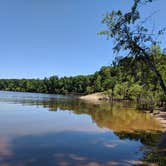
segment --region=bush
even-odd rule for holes
[[[120,99],[126,99],[124,98],[128,97],[128,91],[129,87],[128,89],[128,84],[129,83],[126,82],[122,83],[116,84],[114,90],[115,98]]]
[[[129,95],[130,99],[132,99],[138,101],[143,91],[143,87],[141,85],[137,84],[132,84],[132,85],[129,89]]]

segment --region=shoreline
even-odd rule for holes
[[[95,93],[83,96],[80,96],[79,99],[90,102],[94,103],[99,102],[106,97],[105,96],[102,92],[98,92],[100,93]]]
[[[154,118],[158,120],[163,127],[164,128],[164,132],[166,132],[166,112],[161,111],[158,113],[151,113],[151,114]]]
[[[95,93],[83,96],[80,96],[79,99],[89,102],[96,103],[98,103],[102,101],[106,101],[108,100],[108,96],[107,98],[105,94],[104,96],[104,93],[100,92],[99,93]],[[156,113],[154,112],[155,113],[150,113],[149,111],[145,111],[145,112],[149,112],[156,120],[160,122],[160,123],[163,127],[164,132],[166,132],[166,112],[162,111],[160,111]]]

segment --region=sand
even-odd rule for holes
[[[94,94],[84,95],[86,96],[81,96],[80,99],[82,99],[86,101],[93,102],[98,102],[102,99],[106,97],[105,96],[103,93],[92,93]]]

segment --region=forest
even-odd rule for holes
[[[155,102],[160,102],[165,101],[165,96],[160,86],[159,80],[156,77],[153,71],[149,68],[148,64],[144,63],[140,57],[134,59],[132,56],[122,57],[118,56],[113,62],[110,66],[104,66],[98,71],[91,75],[81,75],[70,77],[64,77],[52,76],[48,78],[40,79],[0,79],[0,90],[10,91],[31,92],[41,93],[58,94],[67,94],[82,95],[89,94],[97,92],[103,92],[112,99],[121,99],[134,100],[138,102],[145,101],[151,105]],[[165,83],[166,81],[166,56],[161,50],[159,46],[154,46],[150,49],[156,53],[151,55],[150,58],[154,62],[156,67],[161,74]]]

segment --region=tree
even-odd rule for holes
[[[100,92],[101,90],[101,76],[99,74],[95,80],[94,85],[94,89],[96,92]]]
[[[151,48],[152,44],[153,46],[159,43],[159,41],[156,41],[155,34],[151,34],[147,28],[143,25],[145,21],[140,21],[140,13],[138,9],[139,9],[140,5],[145,4],[149,2],[152,2],[154,0],[134,0],[134,4],[129,12],[123,14],[121,10],[115,11],[110,12],[112,13],[107,13],[102,22],[106,25],[108,29],[99,33],[99,34],[104,35],[105,35],[109,38],[115,39],[114,40],[114,49],[113,47],[114,52],[118,52],[122,50],[128,51],[130,53],[127,55],[134,57],[134,59],[140,58],[142,59],[144,63],[148,64],[149,68],[153,71],[156,77],[159,81],[162,89],[165,95],[166,95],[166,86],[161,75],[153,61],[153,56],[151,52]],[[164,29],[157,31],[157,35],[162,35],[165,29]]]
[[[58,76],[51,76],[49,79],[50,93],[56,93],[56,91],[58,84],[58,80],[59,80]]]

